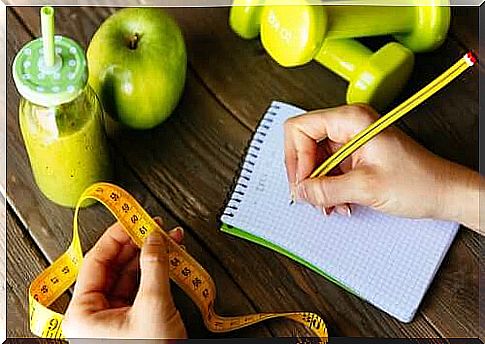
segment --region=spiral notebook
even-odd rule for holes
[[[305,112],[299,108],[280,102],[273,102],[262,119],[251,141],[234,189],[221,218],[223,231],[270,248],[291,258],[326,277],[350,292],[364,299],[403,322],[411,322],[459,227],[456,223],[426,219],[415,220],[385,215],[367,208],[354,206],[351,218],[333,213],[325,218],[320,211],[306,204],[289,205],[289,191],[284,164],[283,122],[288,118]]]

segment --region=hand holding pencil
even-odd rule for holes
[[[373,127],[386,116],[379,120],[377,115],[370,107],[355,105],[330,109],[313,111],[291,119],[285,125],[285,157],[289,183],[293,193],[298,200],[308,202],[322,209],[325,214],[329,214],[333,211],[343,215],[350,215],[350,204],[357,204],[370,207],[394,215],[417,218],[431,218],[453,220],[464,224],[478,231],[479,197],[479,187],[484,184],[478,173],[443,159],[426,150],[396,128],[375,131],[371,138],[357,146],[353,146],[361,133]],[[333,168],[331,164],[347,147],[352,147]],[[323,161],[324,175],[319,174],[318,163]],[[324,176],[330,169],[334,172],[331,176]],[[393,122],[389,122],[379,129],[386,128]],[[402,116],[403,112],[397,114]]]

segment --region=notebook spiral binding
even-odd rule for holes
[[[224,216],[234,217],[245,194],[245,189],[247,189],[254,167],[259,156],[259,152],[269,129],[274,122],[275,118],[278,114],[276,111],[281,108],[279,105],[272,103],[261,120],[256,130],[253,134],[246,149],[246,151],[239,166],[240,174],[235,176],[232,184],[231,191],[228,195],[229,199],[225,201],[226,207],[223,213]]]

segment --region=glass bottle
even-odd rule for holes
[[[94,182],[110,180],[112,171],[107,138],[105,133],[102,107],[96,95],[87,82],[88,72],[84,51],[76,42],[66,37],[51,35],[51,40],[47,41],[43,23],[43,37],[30,42],[21,49],[14,60],[13,69],[14,80],[21,97],[19,108],[19,120],[21,131],[35,180],[39,188],[48,199],[62,206],[74,207],[83,191]],[[43,7],[40,15],[53,15],[53,8]],[[95,201],[87,201],[82,206],[91,205]],[[54,53],[50,56],[49,44]]]

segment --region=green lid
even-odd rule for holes
[[[88,74],[86,60],[83,50],[76,42],[68,38],[61,36],[55,36],[55,48],[56,54],[54,67],[48,68],[44,65],[43,52],[43,44],[41,38],[32,41],[25,45],[16,56],[13,65],[13,75],[16,86],[20,94],[25,98],[33,103],[48,107],[57,105],[71,101],[77,97],[83,90],[87,82]]]
[[[72,101],[81,93],[86,85],[88,77],[86,58],[83,50],[74,40],[61,36],[53,35],[53,25],[49,21],[51,34],[46,35],[43,28],[43,36],[28,43],[17,53],[13,65],[13,77],[19,93],[30,102],[47,107],[55,106]],[[43,8],[48,15],[53,16],[53,8]],[[51,62],[46,64],[45,54],[49,55]]]

